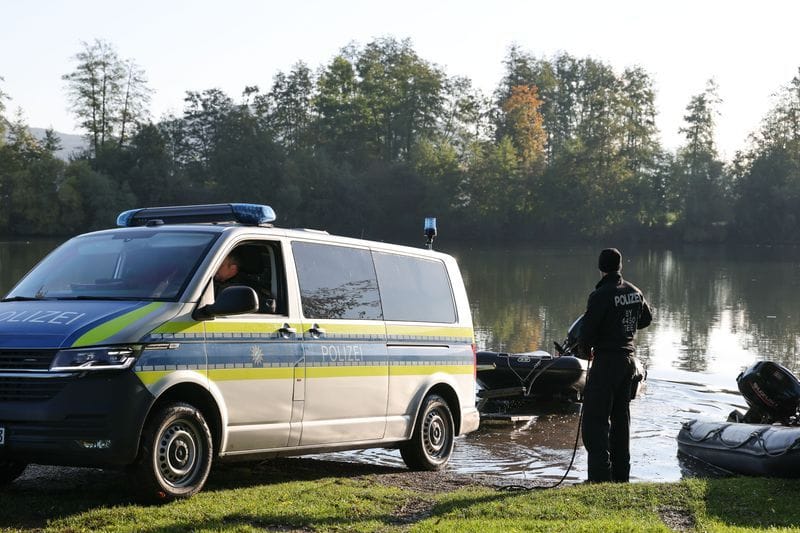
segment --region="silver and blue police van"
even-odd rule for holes
[[[475,404],[475,344],[469,303],[456,261],[448,255],[427,250],[329,235],[325,232],[273,228],[274,212],[270,207],[247,203],[137,209],[120,214],[115,229],[84,234],[67,241],[42,260],[0,302],[0,484],[12,483],[30,463],[125,469],[142,497],[167,500],[189,497],[203,488],[213,461],[263,458],[372,447],[398,447],[406,464],[413,469],[440,470],[449,460],[456,436],[478,429],[479,417]],[[238,257],[239,282],[224,287],[213,281],[216,272],[228,256]]]

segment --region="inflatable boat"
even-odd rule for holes
[[[478,351],[477,356],[477,379],[482,389],[483,397],[503,398],[526,397],[534,398],[547,397],[561,397],[569,399],[578,399],[582,393],[586,377],[586,362],[571,355],[554,356],[544,351],[524,353],[506,353],[486,351]]]
[[[582,316],[573,322],[568,330],[566,339],[562,343],[554,342],[556,355],[541,351],[521,353],[511,353],[488,351],[480,351],[476,353],[478,390],[479,405],[493,407],[491,400],[507,401],[511,400],[524,402],[554,399],[576,401],[581,399],[586,380],[587,362],[577,357],[578,337],[582,320]]]
[[[800,477],[800,427],[727,422],[723,423],[707,422],[694,420],[684,424],[677,437],[679,452],[729,472],[748,475],[778,477]]]
[[[800,417],[797,410],[800,405],[800,381],[787,369],[773,362],[761,361],[749,368],[737,377],[737,383],[750,408],[744,415],[738,411],[733,411],[726,422],[711,422],[694,420],[684,423],[677,437],[679,452],[728,472],[747,475],[796,478],[800,476]]]

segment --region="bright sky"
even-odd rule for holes
[[[377,37],[410,38],[419,56],[442,67],[447,74],[465,76],[489,95],[503,76],[503,60],[512,42],[538,57],[550,57],[561,50],[578,57],[590,56],[612,65],[619,73],[627,66],[641,65],[654,77],[659,113],[658,124],[665,147],[675,150],[683,140],[678,133],[689,99],[703,90],[709,77],[716,78],[722,100],[716,140],[724,157],[730,158],[773,105],[772,95],[797,75],[800,64],[800,42],[796,28],[800,17],[800,3],[795,0],[669,0],[564,0],[543,2],[531,0],[337,0],[171,0],[124,2],[104,0],[0,0],[0,58],[0,87],[13,98],[7,105],[12,114],[20,107],[28,124],[68,133],[80,132],[68,110],[62,75],[74,69],[73,57],[81,48],[81,41],[109,40],[123,59],[132,58],[146,73],[153,95],[151,111],[156,120],[167,112],[181,113],[185,91],[218,87],[237,100],[246,85],[257,85],[266,92],[278,71],[287,71],[300,59],[314,69],[325,64],[351,40],[362,45]]]

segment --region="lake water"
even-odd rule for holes
[[[746,407],[736,387],[735,376],[758,359],[774,360],[797,373],[800,324],[800,249],[793,247],[679,247],[666,250],[630,245],[621,247],[624,256],[623,276],[641,288],[654,311],[654,323],[637,336],[638,355],[648,368],[647,386],[632,404],[632,479],[649,481],[676,480],[694,470],[679,460],[675,438],[683,421],[695,418],[723,421],[732,409]],[[593,247],[484,247],[449,246],[442,240],[436,248],[458,257],[470,297],[479,349],[515,352],[543,349],[552,352],[552,342],[563,340],[570,324],[584,310],[587,296],[597,282],[596,255],[606,243]],[[484,424],[479,431],[459,439],[449,468],[460,472],[498,474],[520,479],[560,479],[573,453],[579,413],[576,405],[545,409],[528,423],[515,425]],[[57,243],[56,242],[0,242],[0,293],[5,293],[31,266]],[[401,466],[399,452],[383,449],[329,454],[324,457]],[[586,454],[580,446],[569,480],[585,479]]]

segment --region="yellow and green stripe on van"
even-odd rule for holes
[[[399,341],[423,342],[426,340],[444,340],[449,342],[474,343],[474,333],[472,328],[464,327],[440,326],[402,325],[391,324],[387,324],[386,329],[387,335],[389,342]]]
[[[135,371],[136,375],[139,379],[145,386],[149,386],[154,384],[170,374],[176,371],[174,370],[164,370],[160,371]]]
[[[246,368],[212,369],[208,369],[208,378],[212,381],[269,380],[293,379],[302,377],[302,372],[298,373],[298,369],[287,367],[266,367],[264,368]],[[135,372],[144,385],[152,385],[172,373],[179,370],[191,370],[199,373],[204,374],[205,370],[200,364],[195,368],[179,368],[164,370],[140,370]]]
[[[184,334],[203,334],[205,331],[204,322],[188,321],[170,321],[161,325],[153,330],[152,334],[175,334],[179,333]]]
[[[326,332],[319,340],[341,341],[347,339],[366,339],[379,340],[386,336],[388,342],[411,342],[424,343],[428,342],[470,344],[474,342],[474,333],[472,328],[467,327],[376,324],[343,324],[320,321],[304,325],[308,327],[316,323]],[[205,334],[208,341],[231,337],[258,337],[266,334],[275,335],[281,325],[275,322],[265,323],[257,321],[208,321],[206,322],[169,322],[155,329],[151,334],[160,338],[168,338],[174,335],[189,335],[196,336]],[[303,325],[291,322],[290,327],[295,329],[299,338],[303,333]]]
[[[305,326],[310,327],[315,324],[325,331],[325,335],[345,336],[350,335],[385,335],[391,337],[415,338],[419,339],[434,338],[457,338],[466,342],[472,342],[474,335],[472,328],[466,327],[440,326],[400,325],[376,323],[372,324],[344,324],[332,322],[310,320]],[[233,334],[262,333],[268,328],[276,328],[276,322],[265,323],[258,321],[206,321],[206,334]],[[166,327],[160,328],[154,332],[185,332],[185,329],[175,330]],[[296,329],[300,335],[303,326],[297,322],[289,325]]]
[[[473,374],[473,366],[466,365],[399,365],[381,366],[309,367],[305,369],[305,379],[316,379],[366,377],[397,376],[409,376],[432,375],[437,373],[460,374]],[[250,368],[212,369],[208,371],[208,378],[213,382],[254,380],[278,380],[299,379],[303,377],[302,368],[275,367],[277,368]],[[147,386],[155,383],[178,369],[174,370],[138,371],[137,376]]]
[[[473,364],[463,364],[461,365],[390,365],[390,375],[397,376],[405,376],[430,375],[438,373],[459,374],[473,374]]]
[[[135,310],[131,311],[104,323],[86,332],[72,344],[73,347],[88,346],[100,344],[118,333],[132,324],[140,320],[161,308],[165,304],[162,302],[153,302]]]
[[[212,364],[207,370],[208,378],[212,381],[267,380],[304,378],[309,379],[430,375],[438,373],[459,374],[473,374],[472,361],[453,364],[445,356],[427,364],[400,358],[390,357],[387,364],[314,365],[293,367],[279,366],[215,368]],[[306,340],[301,342],[338,342],[347,337],[362,338],[389,334],[389,342],[413,343],[446,342],[465,344],[473,342],[473,330],[469,328],[438,326],[365,324],[339,324],[320,321],[318,326],[325,331],[325,336],[318,340]],[[216,342],[276,333],[278,325],[274,322],[267,324],[256,321],[209,321],[204,323],[196,322],[168,322],[152,332],[158,334],[202,334],[204,324],[207,341]],[[205,373],[206,369],[201,365],[189,367],[182,365],[173,369],[137,370],[137,374],[146,385],[153,384],[171,372],[178,370],[193,370]],[[296,329],[299,337],[302,326],[296,323],[288,325]]]

